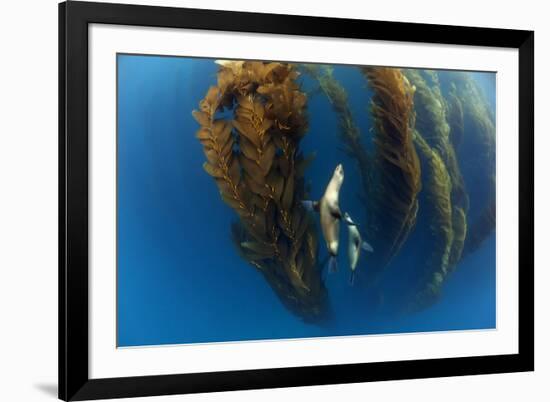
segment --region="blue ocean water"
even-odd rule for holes
[[[262,275],[239,256],[231,239],[230,226],[237,216],[220,198],[216,185],[201,167],[205,159],[201,144],[194,136],[198,126],[191,114],[210,86],[216,83],[217,65],[210,59],[129,55],[118,55],[118,188],[117,324],[119,346],[131,346],[390,333],[494,328],[496,324],[496,290],[495,235],[490,236],[477,251],[464,258],[445,284],[441,301],[418,313],[389,314],[392,297],[403,287],[398,273],[385,275],[383,292],[371,289],[362,282],[362,271],[369,270],[368,255],[364,254],[359,264],[357,282],[350,288],[346,251],[339,254],[339,273],[324,277],[330,300],[331,320],[321,325],[307,323],[285,308]],[[319,94],[310,97],[308,104],[309,129],[300,147],[307,154],[315,151],[316,157],[306,173],[314,199],[322,195],[336,165],[342,163],[345,170],[345,181],[340,194],[340,205],[360,220],[364,215],[363,208],[356,195],[359,190],[360,177],[354,162],[340,148],[337,118],[326,97]],[[368,133],[371,123],[367,108],[372,94],[358,69],[348,66],[335,66],[334,75],[347,91],[356,122],[362,133]],[[496,77],[494,73],[469,73],[482,89],[489,104],[494,110]],[[474,172],[463,169],[470,194],[476,194]],[[414,253],[428,245],[409,241],[401,253]],[[303,77],[304,90],[315,86],[311,78]],[[397,258],[392,265],[407,264],[409,258]],[[343,250],[347,242],[347,230],[342,230]],[[327,253],[321,246],[321,258]]]

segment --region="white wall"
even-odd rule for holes
[[[0,270],[0,384],[0,399],[8,401],[38,401],[54,399],[57,368],[57,71],[57,0],[26,0],[1,3],[0,41],[2,48],[0,67]],[[366,1],[340,0],[330,2],[285,0],[272,1],[210,0],[174,1],[142,1],[143,3],[207,8],[356,18],[529,29],[536,30],[536,107],[537,227],[536,316],[537,356],[535,373],[498,375],[256,391],[166,397],[155,400],[212,401],[245,401],[316,400],[376,401],[419,400],[426,401],[504,400],[544,401],[549,399],[548,382],[550,375],[550,328],[547,311],[550,297],[545,285],[550,282],[549,260],[543,255],[548,214],[549,193],[546,187],[550,156],[542,154],[550,147],[549,137],[550,125],[546,119],[550,104],[543,91],[550,90],[549,74],[550,68],[550,28],[544,1],[525,0],[516,2],[465,0],[453,2],[421,0]]]

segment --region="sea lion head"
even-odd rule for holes
[[[337,206],[338,195],[342,184],[344,180],[344,170],[342,164],[338,164],[335,169],[327,187],[324,197],[332,203],[336,203]]]
[[[344,169],[342,164],[338,164],[335,169],[333,175],[333,179],[337,180],[340,184],[343,182],[344,178]]]

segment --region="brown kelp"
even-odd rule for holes
[[[196,135],[202,144],[206,158],[204,169],[216,181],[222,200],[237,213],[239,220],[233,225],[232,236],[241,256],[261,272],[286,306],[306,320],[317,320],[326,312],[327,304],[326,290],[320,276],[317,258],[317,237],[315,227],[301,203],[305,190],[303,175],[307,161],[299,152],[299,144],[307,129],[306,96],[295,82],[299,74],[292,65],[285,63],[270,63],[250,61],[218,61],[217,86],[212,86],[193,114],[201,126]]]
[[[469,207],[469,198],[458,162],[452,137],[461,127],[461,103],[455,103],[452,110],[453,116],[453,125],[449,124],[448,115],[451,109],[442,94],[437,72],[429,70],[408,69],[404,73],[416,88],[414,100],[416,115],[416,124],[415,143],[422,157],[425,198],[426,203],[423,216],[429,226],[429,239],[430,247],[426,256],[422,259],[418,286],[419,290],[414,299],[413,308],[424,307],[436,301],[442,285],[448,274],[461,258],[467,229],[466,215]]]
[[[426,194],[426,210],[429,211],[430,245],[427,257],[420,272],[419,293],[415,296],[414,308],[419,308],[430,304],[437,299],[442,284],[448,273],[451,256],[454,259],[459,251],[458,246],[454,244],[453,212],[451,198],[451,179],[446,166],[438,150],[431,147],[418,131],[415,134],[415,143],[422,157],[424,182],[423,190]]]
[[[460,130],[463,130],[461,101],[454,102],[450,108],[442,94],[437,73],[431,70],[424,70],[408,69],[403,72],[416,88],[415,94],[416,128],[431,147],[436,149],[443,159],[451,178],[452,186],[452,202],[467,211],[469,207],[469,198],[462,175],[457,158],[453,138],[460,143]],[[452,126],[449,122],[449,115],[452,116]]]
[[[486,189],[479,201],[482,211],[478,216],[474,217],[466,237],[464,249],[464,255],[476,250],[495,229],[495,208],[496,188],[495,184],[496,164],[496,130],[493,112],[484,97],[481,90],[471,77],[463,73],[453,73],[450,93],[455,95],[460,101],[463,111],[464,141],[482,150],[481,153],[469,158],[468,155],[464,155],[467,162],[477,174],[474,175],[475,187]]]
[[[446,98],[447,119],[450,129],[449,137],[455,150],[459,148],[462,143],[464,135],[464,112],[462,102],[456,92],[456,86],[452,85],[450,90]]]
[[[398,68],[366,67],[362,71],[374,92],[370,109],[374,121],[373,126],[374,154],[372,160],[372,184],[369,192],[372,205],[369,211],[368,231],[374,250],[374,256],[378,263],[372,267],[370,274],[376,276],[385,265],[387,265],[401,248],[415,224],[418,210],[418,194],[421,188],[421,169],[418,156],[413,143],[414,113],[413,97],[414,89]]]
[[[427,306],[436,301],[444,281],[451,269],[458,261],[461,255],[467,226],[465,213],[468,207],[468,197],[451,138],[451,127],[448,122],[446,102],[441,92],[438,76],[436,71],[408,69],[403,71],[410,84],[414,86],[415,128],[414,142],[421,158],[423,190],[421,224],[429,228],[426,241],[431,245],[420,260],[416,274],[417,282],[413,287],[413,299],[407,308],[416,310]]]
[[[414,103],[416,115],[415,128],[421,133],[424,140],[428,143],[431,148],[435,148],[441,155],[446,155],[449,141],[450,127],[446,118],[446,113],[444,100],[439,87],[437,76],[432,74],[428,74],[429,70],[406,69],[402,71],[411,84],[415,86]]]
[[[338,119],[339,137],[344,146],[343,151],[356,161],[362,182],[362,191],[359,195],[365,204],[367,203],[371,180],[370,157],[366,148],[362,143],[362,135],[359,128],[355,123],[349,102],[347,93],[345,89],[333,75],[333,67],[328,65],[308,64],[304,64],[300,66],[302,70],[318,82],[319,88],[329,101]]]
[[[466,213],[463,208],[454,205],[453,210],[452,222],[453,234],[453,242],[451,248],[449,259],[449,269],[452,270],[460,260],[462,256],[464,248],[466,236],[468,228],[467,222]]]
[[[463,254],[466,255],[478,249],[485,240],[492,234],[495,229],[496,223],[496,202],[494,196],[489,196],[489,197],[485,206],[480,214],[474,222],[473,222],[471,230],[469,231],[465,241]],[[495,192],[495,177],[493,176],[490,180],[489,186],[492,186],[491,191]]]

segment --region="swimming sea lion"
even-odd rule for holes
[[[329,255],[329,272],[337,272],[337,266],[336,257],[338,253],[340,221],[343,217],[339,207],[339,192],[344,179],[344,170],[341,163],[335,169],[331,179],[327,186],[324,194],[319,201],[304,201],[303,204],[307,209],[316,211],[320,213],[320,222],[323,235]]]
[[[360,232],[355,224],[351,224],[348,222],[353,222],[351,218],[347,212],[344,214],[344,218],[348,223],[348,256],[350,264],[351,275],[350,276],[350,285],[353,285],[355,276],[355,272],[356,268],[360,255],[361,249],[371,252],[373,251],[372,247],[366,242],[362,240]]]

